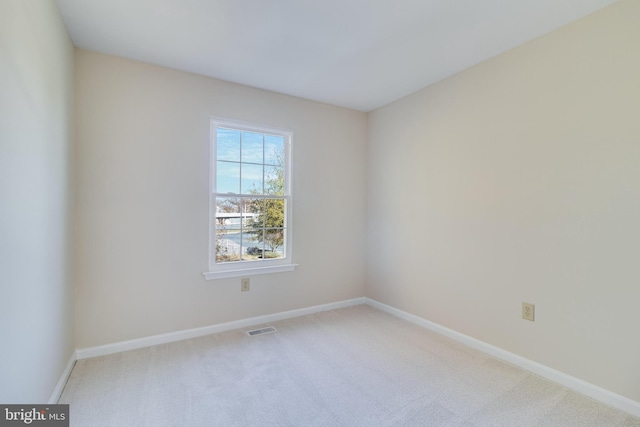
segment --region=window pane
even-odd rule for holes
[[[248,164],[242,163],[242,183],[241,192],[244,194],[263,194],[263,165],[258,165]]]
[[[251,255],[259,251],[258,246],[259,241],[262,237],[262,231],[258,232],[253,232],[243,232],[241,235],[242,259],[255,259],[256,257]]]
[[[243,226],[246,229],[254,229],[262,230],[264,227],[264,217],[265,203],[264,199],[245,199],[244,215],[245,219]]]
[[[265,228],[284,228],[285,210],[285,201],[282,199],[265,199],[264,218]]]
[[[216,200],[216,229],[225,230],[239,230],[241,227],[241,199],[237,198],[217,197]]]
[[[266,229],[264,234],[264,238],[265,258],[280,258],[284,256],[284,240],[285,234],[284,229]]]
[[[240,164],[223,161],[218,161],[216,171],[216,193],[239,193],[240,187]]]
[[[220,230],[216,229],[216,246],[215,244],[216,251],[216,262],[226,262],[239,261],[240,259],[241,248],[239,241],[240,233],[237,231]]]
[[[243,162],[258,163],[262,164],[264,159],[263,152],[263,136],[264,135],[250,132],[242,132],[242,152],[241,161]]]
[[[242,253],[242,259],[245,260],[247,259],[247,252],[250,247],[254,246],[255,242],[253,233],[247,233],[243,232],[238,234],[237,238],[237,242],[240,246]]]
[[[217,147],[217,160],[225,160],[239,162],[240,160],[240,131],[221,128],[218,128],[217,133],[216,145]]]
[[[264,145],[265,143],[264,156],[265,156],[264,163],[268,165],[275,165],[284,166],[284,138],[280,136],[265,135]]]
[[[285,195],[284,166],[265,166],[265,194],[278,195]]]

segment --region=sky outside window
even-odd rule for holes
[[[273,194],[273,190],[265,187],[264,182],[283,174],[284,166],[282,157],[284,152],[284,137],[223,128],[218,128],[216,142],[217,157],[216,174],[216,193],[251,194],[262,194],[269,193]]]

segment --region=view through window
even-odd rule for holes
[[[255,264],[288,259],[288,251],[287,236],[289,232],[288,225],[290,220],[288,172],[290,133],[265,129],[254,126],[219,122],[215,122],[213,133],[215,159],[213,159],[212,230],[212,263],[214,267],[229,264]]]

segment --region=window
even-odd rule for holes
[[[290,169],[291,132],[227,120],[211,119],[211,172],[209,270],[204,276],[209,279],[292,270],[296,266],[291,263],[291,194]]]

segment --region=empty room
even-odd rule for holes
[[[0,425],[151,426],[640,426],[640,164],[640,0],[370,0],[0,0]]]

